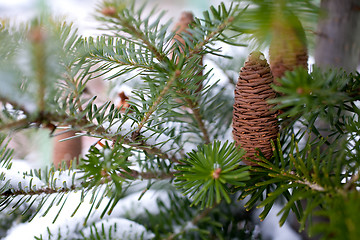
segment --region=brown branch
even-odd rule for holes
[[[72,191],[76,189],[74,186],[69,187],[71,188],[63,188],[55,189],[48,187],[41,189],[28,191],[20,190],[13,191],[9,190],[4,192],[0,194],[0,196],[8,197],[12,196],[27,195],[34,195],[47,194],[51,194],[64,192],[68,192]]]
[[[348,190],[352,187],[355,182],[359,180],[360,176],[359,174],[360,174],[359,170],[356,174],[352,175],[351,179],[345,184],[344,189],[344,190]]]
[[[302,181],[304,180],[298,180],[294,182],[308,186],[311,189],[316,191],[325,192],[326,190],[321,186],[315,183],[312,183],[306,180]]]
[[[8,129],[12,129],[20,127],[25,127],[29,126],[30,123],[28,119],[25,118],[25,119],[18,120],[13,122],[7,123],[0,125],[0,131],[3,130]]]

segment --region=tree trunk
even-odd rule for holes
[[[326,68],[331,67],[341,67],[347,71],[355,71],[358,66],[360,58],[360,0],[321,0],[321,8],[324,12],[324,16],[320,20],[318,26],[318,34],[315,52],[315,61],[318,66]]]

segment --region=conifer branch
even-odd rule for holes
[[[76,102],[78,106],[79,111],[82,112],[83,110],[82,105],[80,101],[80,94],[78,90],[78,86],[76,85],[78,85],[73,77],[72,78],[70,73],[71,71],[69,67],[67,67],[67,70],[69,74],[66,77],[70,83],[74,86],[72,87],[74,95],[74,99],[76,99]]]
[[[176,70],[173,75],[169,80],[157,98],[152,105],[149,110],[141,121],[138,126],[138,128],[136,131],[136,136],[138,136],[142,128],[149,119],[150,117],[157,108],[158,106],[161,102],[166,93],[168,93],[176,79],[180,76],[181,72],[178,70]]]
[[[74,185],[69,186],[71,187],[65,188],[61,187],[57,188],[52,188],[48,187],[40,188],[36,190],[14,190],[16,191],[9,190],[2,193],[0,193],[0,196],[7,197],[13,197],[21,195],[37,195],[46,194],[65,193],[70,192],[75,190],[79,190],[83,189],[84,186],[75,187]],[[178,173],[177,171],[173,172],[142,172],[133,170],[128,174],[132,177],[136,179],[165,179],[174,178],[174,174]],[[110,181],[112,180],[109,176],[106,181]],[[124,174],[119,174],[120,177],[124,177]],[[100,183],[105,184],[105,180]]]
[[[154,71],[155,68],[151,66],[143,64],[139,64],[132,62],[127,62],[116,59],[113,58],[100,55],[98,55],[92,52],[89,53],[89,54],[91,58],[97,61],[104,61],[109,62],[114,64],[118,64],[122,67],[128,66],[127,67],[139,68],[144,69],[150,71]]]
[[[213,31],[209,32],[205,38],[201,41],[196,44],[193,49],[191,49],[189,53],[188,58],[190,58],[197,54],[201,52],[201,51],[205,46],[207,44],[218,34],[219,34],[228,27],[228,25],[232,23],[235,17],[231,16],[230,17],[224,20],[222,24],[221,24]]]
[[[12,197],[26,195],[35,195],[48,194],[61,193],[65,193],[73,191],[77,189],[82,189],[82,187],[78,188],[75,188],[75,186],[71,186],[70,188],[62,188],[56,189],[48,187],[35,190],[28,191],[24,190],[19,190],[13,191],[9,190],[4,192],[0,194],[0,196],[7,197]]]
[[[114,135],[115,134],[108,133],[104,127],[97,125],[83,118],[79,120],[79,119],[75,118],[71,118],[67,115],[49,115],[44,118],[51,122],[58,122],[62,124],[69,124],[75,129],[79,131],[83,131],[88,132],[90,136],[94,135],[97,136],[101,136],[105,139],[116,141],[122,138],[123,143],[140,150],[142,150],[151,155],[156,155],[161,158],[170,160],[174,162],[180,161],[175,156],[171,156],[165,152],[155,146],[149,145],[143,142],[139,142],[132,139],[127,138],[126,136],[122,136],[118,134]]]
[[[46,61],[46,56],[44,44],[45,37],[43,31],[40,26],[37,26],[30,30],[29,37],[33,45],[34,65],[35,70],[36,74],[36,78],[38,85],[38,108],[40,112],[44,111],[45,109],[45,102],[46,80],[46,69],[44,65]]]
[[[359,171],[351,177],[349,181],[345,184],[344,189],[346,191],[350,189],[351,189],[351,188],[355,182],[359,180],[360,176],[360,172]]]
[[[159,62],[162,62],[167,58],[165,54],[164,53],[160,53],[156,47],[156,46],[153,45],[144,34],[143,31],[140,30],[136,28],[130,23],[127,21],[118,18],[122,24],[122,26],[128,29],[132,34],[143,42],[154,55]]]
[[[29,126],[30,122],[29,120],[25,118],[26,119],[22,119],[8,123],[7,123],[0,125],[0,131],[2,130],[18,128],[25,127]]]
[[[294,181],[297,183],[308,186],[310,189],[321,192],[325,192],[326,190],[326,189],[319,185],[315,183],[312,183],[306,180],[296,180],[298,181]]]
[[[200,130],[201,130],[205,144],[209,144],[210,143],[210,139],[208,131],[204,124],[200,111],[198,104],[193,102],[193,101],[187,98],[185,100],[188,105],[192,111],[195,119],[196,120]]]
[[[115,23],[120,26],[133,36],[142,41],[145,46],[151,51],[159,62],[163,62],[167,57],[164,53],[162,53],[157,49],[155,45],[152,44],[147,36],[145,36],[144,32],[140,29],[134,26],[132,22],[130,22],[127,18],[116,13],[116,11],[106,12],[107,9],[112,9],[111,7],[109,8],[105,8],[100,12],[106,16],[117,20],[119,22]]]

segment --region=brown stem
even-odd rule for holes
[[[199,109],[198,104],[193,102],[193,101],[189,99],[185,99],[186,102],[191,109],[200,129],[203,135],[203,138],[206,144],[209,144],[210,142],[210,140],[208,132],[205,126]]]
[[[30,123],[28,119],[20,119],[22,120],[18,120],[13,122],[7,123],[0,125],[0,131],[3,130],[8,129],[12,129],[20,127],[27,127]]]
[[[43,46],[46,44],[45,39],[45,35],[41,26],[39,25],[30,30],[29,34],[29,38],[32,43],[33,47],[34,66],[36,74],[36,79],[38,83],[38,108],[41,113],[45,110],[45,104],[46,76],[46,51],[45,53],[46,46]]]

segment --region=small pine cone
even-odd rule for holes
[[[241,70],[237,85],[235,91],[235,101],[233,111],[233,136],[237,146],[239,145],[246,150],[245,158],[255,159],[254,155],[258,151],[255,149],[260,149],[263,155],[268,159],[272,156],[272,149],[270,140],[275,140],[277,137],[279,129],[277,119],[277,112],[272,109],[272,106],[267,103],[268,100],[276,97],[276,93],[270,86],[273,82],[273,77],[269,66],[264,56],[261,52],[252,52],[249,56],[244,66]],[[242,161],[249,165],[253,164],[245,159]]]
[[[184,33],[188,34],[192,35],[191,34],[188,30],[191,25],[194,21],[194,17],[192,13],[190,12],[182,12],[180,19],[176,24],[173,30],[174,30],[176,34],[174,37],[173,43],[175,43],[175,40],[179,41],[184,47],[185,45],[185,41],[182,36]],[[182,52],[183,52],[182,48],[181,51]]]
[[[176,41],[180,43],[181,44],[180,48],[180,52],[184,54],[184,48],[186,44],[184,37],[183,39],[183,34],[192,35],[188,30],[190,27],[194,22],[194,15],[190,12],[184,11],[184,13],[183,11],[179,20],[176,24],[173,30],[176,33],[173,40],[172,39],[172,44],[175,44]],[[198,92],[202,90],[202,83],[200,82],[196,84],[198,85],[198,87],[195,92]],[[203,61],[201,58],[199,65],[203,66]],[[202,72],[198,72],[197,76],[202,76]],[[169,57],[173,58],[173,52],[171,52],[171,56]],[[178,63],[178,59],[176,62]]]
[[[293,17],[288,19],[287,18],[274,25],[274,29],[273,38],[271,42],[269,50],[270,64],[271,70],[274,78],[275,84],[279,85],[276,79],[283,77],[285,72],[294,70],[297,67],[302,67],[307,70],[308,68],[308,55],[306,43],[306,38],[304,30],[299,20],[295,16],[291,16]]]

